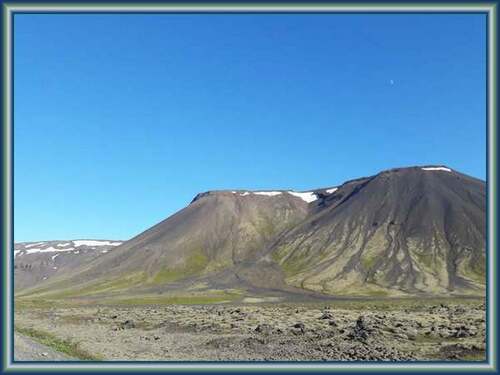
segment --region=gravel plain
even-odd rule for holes
[[[440,303],[434,301],[337,302],[321,304],[316,303],[250,304],[118,306],[75,306],[16,309],[15,326],[47,332],[56,337],[76,343],[84,350],[104,360],[220,361],[362,361],[469,360],[476,361],[485,359],[485,300],[474,299],[461,301],[453,300]]]

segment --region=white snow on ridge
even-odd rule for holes
[[[51,246],[45,249],[37,248],[26,250],[26,254],[38,253],[49,252],[62,252],[74,250],[74,247],[61,249],[59,248],[55,248]]]
[[[448,168],[444,167],[423,167],[420,169],[427,171],[441,171],[452,172],[452,170]]]
[[[309,203],[316,200],[317,198],[316,194],[313,192],[306,192],[284,191],[248,191],[242,192],[232,191],[233,194],[238,194],[241,196],[246,196],[256,194],[254,195],[273,196],[277,196],[282,194],[285,193],[295,196]]]
[[[253,194],[269,196],[274,196],[282,194],[282,192],[276,191],[267,191],[269,192],[264,191],[262,192],[253,192]]]
[[[330,194],[338,190],[338,188],[336,187],[334,188],[328,189],[327,188],[326,193]]]
[[[75,247],[84,246],[107,246],[105,245],[112,246],[117,246],[121,244],[123,242],[115,241],[117,242],[109,241],[89,240],[74,240],[76,241],[72,241]]]
[[[45,242],[40,242],[31,244],[22,248],[15,249],[13,253],[14,257],[19,256],[27,255],[37,253],[59,253],[50,257],[54,260],[61,252],[73,252],[73,254],[77,254],[81,253],[77,249],[77,247],[86,245],[90,247],[109,246],[115,247],[122,244],[122,241],[93,240],[77,240],[75,241],[70,241],[63,243],[55,244],[55,246],[48,246],[49,241]],[[39,245],[35,248],[34,245]]]
[[[37,246],[42,245],[45,243],[43,242],[36,242],[38,243],[34,243],[27,245],[25,245],[24,248],[31,248]]]
[[[288,194],[295,196],[303,200],[308,203],[312,202],[318,199],[315,193],[313,192],[300,192],[288,191]]]

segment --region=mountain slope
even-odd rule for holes
[[[124,289],[140,289],[136,292],[155,291],[162,291],[178,281],[217,273],[253,259],[256,255],[272,238],[295,225],[305,218],[308,212],[307,195],[301,197],[282,192],[261,192],[213,191],[200,194],[185,208],[153,227],[118,247],[113,251],[85,265],[72,275],[54,279],[56,289],[66,288],[70,285],[84,285],[86,293],[113,292]],[[277,281],[271,270],[266,275],[267,279]]]
[[[472,178],[448,169],[426,169],[416,167],[385,171],[375,176],[346,183],[317,206],[315,214],[281,238],[272,248],[271,255],[285,270],[289,284],[330,294],[350,294],[451,293],[482,293],[485,282],[485,265],[486,199],[484,182]]]
[[[484,182],[441,166],[392,169],[373,176],[349,181],[335,188],[318,189],[302,193],[282,191],[266,192],[232,191],[215,191],[199,194],[187,207],[108,253],[81,266],[69,275],[61,274],[24,293],[58,293],[65,296],[80,296],[141,295],[221,291],[236,290],[241,294],[263,295],[275,293],[290,295],[363,295],[370,296],[476,294],[484,294],[485,272],[486,195]]]

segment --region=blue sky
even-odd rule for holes
[[[336,185],[352,178],[374,174],[387,168],[426,164],[443,164],[485,180],[486,124],[485,102],[486,18],[482,15],[16,15],[14,41],[14,185],[15,241],[89,238],[128,239],[185,206],[198,192],[216,189],[306,189]]]

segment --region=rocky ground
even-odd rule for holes
[[[345,361],[358,360],[381,361],[436,360],[485,360],[485,305],[483,300],[413,301],[343,302],[288,304],[109,306],[89,307],[85,306],[30,308],[16,308],[15,324],[22,329],[35,329],[66,341],[75,342],[83,350],[105,360],[155,360],[180,361],[193,360],[258,361],[276,360]]]

